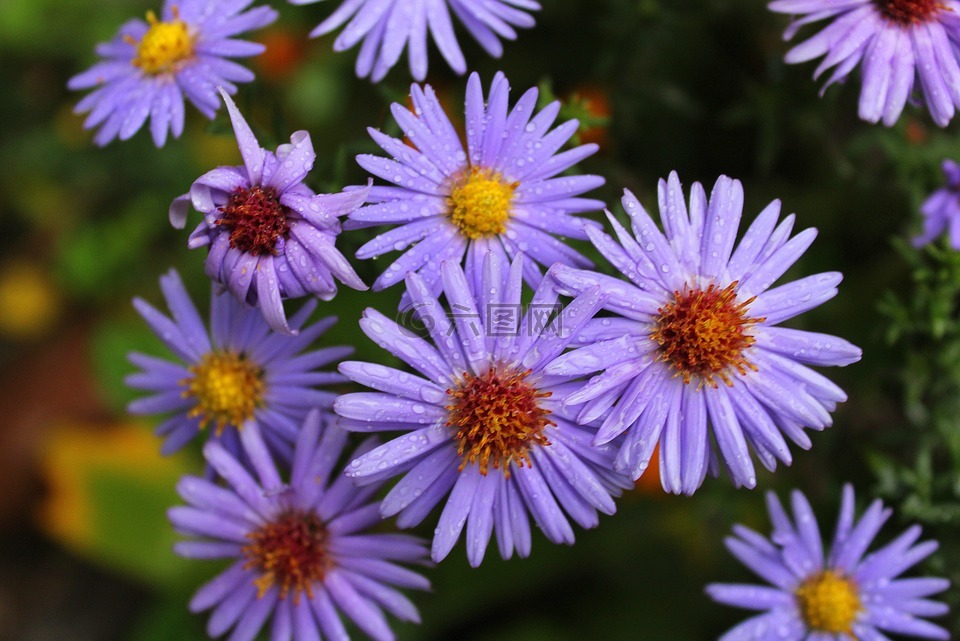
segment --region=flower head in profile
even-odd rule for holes
[[[169,213],[171,223],[179,229],[185,226],[190,204],[205,217],[189,237],[189,248],[209,247],[204,269],[209,278],[224,285],[239,300],[259,307],[271,328],[279,332],[291,332],[284,313],[283,299],[313,295],[327,301],[337,293],[335,278],[355,289],[367,288],[334,243],[341,230],[339,217],[354,210],[366,197],[367,187],[337,194],[316,194],[303,183],[316,158],[309,135],[305,130],[294,133],[289,144],[280,145],[274,154],[263,149],[228,94],[222,93],[229,112],[244,165],[213,169],[196,180],[188,193],[173,200]]]
[[[362,42],[356,65],[356,76],[379,82],[398,62],[405,48],[408,52],[410,73],[419,82],[426,77],[428,66],[428,33],[451,68],[459,74],[466,73],[467,65],[454,31],[451,13],[460,21],[470,34],[491,56],[498,58],[504,53],[501,39],[515,40],[517,36],[516,28],[532,28],[536,22],[529,12],[541,9],[540,4],[533,0],[343,0],[335,11],[311,32],[311,38],[324,35],[346,25],[334,43],[334,51],[345,51]],[[294,4],[309,4],[318,0],[288,0]]]
[[[579,426],[562,402],[576,385],[567,378],[545,375],[544,368],[557,357],[601,304],[601,294],[593,288],[561,310],[555,290],[547,279],[535,293],[525,313],[521,311],[522,255],[507,268],[492,251],[482,265],[482,296],[472,296],[464,272],[457,262],[445,261],[440,270],[449,315],[420,276],[412,272],[407,278],[408,294],[432,341],[421,338],[369,308],[361,321],[362,330],[379,345],[411,366],[415,374],[371,363],[343,362],[340,370],[350,378],[377,391],[342,395],[334,405],[342,427],[355,431],[407,431],[349,463],[346,474],[363,484],[403,475],[382,502],[383,516],[397,515],[401,528],[419,524],[439,503],[444,502],[431,550],[434,561],[447,556],[466,526],[467,557],[472,566],[479,566],[494,530],[502,558],[529,555],[531,544],[530,515],[551,542],[572,544],[575,537],[567,516],[586,529],[598,524],[598,512],[614,513],[613,497],[632,482],[612,469],[613,447],[591,447],[592,429]]]
[[[211,120],[221,104],[214,88],[223,87],[232,94],[236,92],[235,83],[253,81],[253,73],[228,58],[253,56],[264,51],[263,45],[238,39],[243,32],[267,26],[277,18],[277,12],[266,5],[246,10],[253,0],[166,0],[159,19],[152,11],[147,14],[147,21],[136,19],[123,24],[114,40],[97,46],[97,52],[104,60],[70,79],[68,87],[74,90],[94,89],[75,107],[78,113],[90,112],[83,126],[88,129],[99,127],[94,141],[102,147],[116,138],[125,140],[134,135],[149,118],[152,137],[158,147],[163,146],[169,131],[178,138],[184,127],[184,96]]]
[[[947,159],[942,162],[942,168],[946,184],[928,197],[921,207],[924,227],[923,233],[913,239],[915,247],[929,244],[946,231],[950,247],[956,250],[960,250],[960,165],[951,160]]]
[[[253,641],[270,618],[270,638],[303,641],[349,638],[341,614],[376,641],[394,640],[385,612],[405,621],[420,621],[416,607],[397,588],[430,589],[427,579],[399,564],[425,562],[426,552],[423,540],[401,534],[365,532],[381,522],[377,504],[369,501],[377,486],[357,488],[336,467],[346,443],[346,433],[331,425],[323,428],[319,410],[308,415],[296,443],[289,481],[284,481],[255,427],[241,433],[244,454],[250,462],[249,470],[217,442],[208,442],[203,450],[208,463],[226,483],[225,487],[197,477],[183,477],[178,486],[179,495],[190,505],[171,508],[169,516],[177,531],[195,538],[177,543],[174,551],[187,558],[232,559],[231,566],[196,592],[189,606],[195,612],[212,609],[207,631],[214,638],[233,628],[231,641]],[[363,444],[357,453],[370,449]]]
[[[823,20],[832,21],[818,33],[791,49],[786,56],[787,63],[800,63],[824,56],[814,77],[832,68],[832,73],[822,89],[844,79],[860,64],[862,80],[859,105],[859,118],[872,123],[881,121],[888,126],[895,124],[916,86],[935,123],[943,128],[948,124],[960,102],[960,3],[955,0],[775,0],[768,5],[771,11],[801,16],[785,31],[784,38],[789,40],[805,25]]]
[[[718,641],[816,641],[839,640],[884,641],[887,633],[926,639],[950,639],[948,631],[923,619],[947,613],[947,605],[927,598],[949,588],[949,581],[939,578],[899,578],[901,574],[934,552],[938,546],[935,540],[917,543],[922,531],[916,524],[878,551],[866,554],[872,542],[892,512],[877,499],[857,521],[855,517],[854,490],[846,484],[832,545],[825,551],[815,515],[803,494],[795,490],[791,497],[793,521],[773,493],[766,495],[773,531],[769,539],[744,526],[736,526],[725,544],[733,555],[770,586],[745,584],[710,584],[706,590],[714,600],[730,606],[762,612],[728,631]]]
[[[134,414],[169,414],[156,431],[166,439],[162,450],[166,455],[179,449],[206,428],[213,438],[222,439],[232,451],[237,451],[237,432],[258,423],[267,442],[275,451],[288,454],[303,419],[312,407],[330,408],[337,394],[315,388],[342,382],[344,377],[335,372],[317,370],[323,366],[337,362],[353,350],[347,347],[332,347],[310,350],[310,345],[336,321],[332,316],[310,325],[304,325],[316,306],[315,300],[307,304],[292,318],[292,326],[301,330],[298,336],[273,333],[257,311],[243,305],[225,292],[212,294],[208,331],[175,270],[160,278],[160,284],[172,316],[168,317],[141,299],[134,299],[134,306],[177,359],[173,361],[132,352],[128,359],[142,370],[127,377],[127,386],[151,392],[149,396],[133,401],[127,409]]]
[[[538,91],[530,88],[510,111],[508,107],[509,85],[502,72],[495,76],[486,105],[478,74],[469,76],[466,98],[466,150],[431,87],[411,86],[414,112],[396,103],[391,110],[410,144],[370,129],[370,135],[394,159],[360,154],[356,160],[366,171],[394,185],[373,187],[366,202],[371,203],[350,214],[344,226],[349,229],[382,225],[400,225],[370,240],[357,251],[357,258],[367,259],[410,247],[372,285],[375,291],[400,282],[408,271],[418,271],[433,292],[439,291],[441,261],[465,261],[471,288],[475,287],[485,255],[492,250],[505,262],[520,252],[526,253],[524,278],[535,287],[541,276],[536,264],[549,266],[558,261],[582,267],[591,266],[588,260],[555,235],[586,239],[584,228],[594,223],[573,215],[603,208],[603,202],[578,196],[604,183],[604,179],[595,175],[557,176],[597,150],[596,144],[583,145],[557,153],[578,128],[574,120],[550,130],[560,108],[556,101],[535,114]]]
[[[587,230],[596,247],[628,280],[558,265],[550,272],[565,289],[577,293],[598,287],[608,295],[605,307],[614,316],[593,320],[578,337],[580,346],[545,367],[548,374],[573,376],[595,374],[585,386],[567,397],[567,404],[583,404],[578,416],[582,422],[603,418],[595,443],[604,444],[625,434],[615,466],[639,478],[658,444],[662,485],[668,492],[692,494],[701,485],[708,469],[716,469],[717,457],[710,444],[715,441],[721,459],[736,485],[752,487],[757,483],[750,449],[768,469],[774,470],[778,461],[792,462],[784,435],[805,449],[812,445],[803,428],[823,429],[832,423],[830,412],[847,397],[839,387],[806,365],[835,366],[856,362],[862,354],[858,348],[835,336],[777,327],[779,323],[815,307],[836,295],[840,273],[816,274],[769,289],[807,249],[817,232],[810,228],[790,238],[795,217],[791,215],[778,224],[781,203],[774,201],[759,214],[737,246],[736,240],[744,201],[741,182],[720,176],[709,199],[699,182],[692,185],[688,207],[677,175],[659,183],[659,206],[665,234],[629,191],[622,200],[632,223],[633,235],[609,214],[618,241],[597,230]]]

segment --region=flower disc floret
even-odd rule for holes
[[[930,20],[935,14],[946,8],[940,0],[874,0],[884,16],[893,21],[904,25],[917,24]]]
[[[471,167],[469,171],[455,181],[451,190],[448,203],[451,220],[460,230],[463,235],[473,240],[499,235],[505,232],[515,185],[506,183],[499,175],[492,171]]]
[[[477,464],[481,475],[486,475],[491,464],[509,478],[511,462],[521,467],[531,465],[530,447],[551,445],[544,432],[544,427],[555,424],[546,417],[551,413],[540,406],[539,399],[551,396],[551,392],[539,391],[527,380],[531,370],[522,371],[509,367],[495,366],[478,376],[465,371],[462,381],[457,387],[446,390],[452,401],[445,408],[451,413],[447,425],[456,429],[457,453],[461,458],[460,471],[468,465]]]
[[[255,186],[249,189],[241,187],[231,194],[226,204],[218,208],[222,215],[215,223],[224,227],[229,233],[229,241],[230,247],[255,256],[266,254],[278,254],[276,247],[278,239],[286,237],[290,230],[286,210],[280,203],[275,190],[270,187],[265,188]]]
[[[247,559],[244,569],[259,571],[260,577],[254,580],[260,599],[274,585],[279,586],[279,599],[285,599],[292,592],[294,602],[299,603],[301,595],[305,593],[308,599],[314,599],[313,584],[322,581],[326,572],[331,567],[331,559],[327,552],[328,531],[325,525],[315,513],[291,509],[246,535],[252,541],[240,550]]]
[[[193,376],[181,382],[187,387],[182,394],[186,398],[193,397],[197,405],[187,413],[190,418],[199,417],[201,430],[212,423],[216,426],[216,434],[220,436],[227,425],[239,427],[253,417],[255,409],[261,405],[265,388],[262,369],[242,354],[231,351],[214,351],[203,355],[199,362],[188,369]]]
[[[152,10],[147,13],[149,28],[138,43],[131,35],[127,41],[136,44],[136,54],[131,63],[149,75],[156,75],[174,70],[178,64],[194,55],[194,39],[187,24],[179,18],[179,12],[174,5],[173,10],[174,19],[169,21],[159,21]]]
[[[686,384],[696,378],[702,383],[717,386],[714,377],[718,377],[728,385],[733,385],[728,373],[732,368],[742,375],[756,367],[744,357],[744,350],[756,341],[747,331],[748,326],[764,320],[746,317],[746,309],[753,299],[738,303],[736,295],[736,281],[721,289],[711,283],[705,290],[697,289],[674,293],[674,300],[658,309],[654,330],[649,338],[659,345],[660,358],[669,363]]]
[[[801,614],[808,627],[816,631],[851,634],[853,623],[857,615],[862,609],[857,587],[852,580],[833,571],[827,570],[812,576],[803,581],[796,590],[795,594]]]

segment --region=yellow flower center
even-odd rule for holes
[[[862,608],[856,585],[853,581],[832,571],[828,570],[811,577],[802,583],[795,592],[801,614],[808,627],[813,630],[830,633],[843,633],[851,635],[853,622]]]
[[[327,551],[327,529],[314,513],[291,511],[281,515],[274,521],[265,524],[247,535],[251,542],[242,548],[242,552],[247,559],[243,569],[254,569],[262,574],[254,581],[260,599],[274,585],[279,586],[279,598],[284,600],[292,590],[294,604],[298,603],[302,593],[306,593],[308,600],[314,599],[313,584],[323,580],[325,574],[332,565],[332,560]]]
[[[244,356],[230,351],[206,353],[197,364],[188,369],[194,376],[180,382],[186,387],[183,397],[195,397],[197,405],[189,411],[188,417],[201,417],[200,427],[204,428],[214,422],[218,437],[226,426],[231,425],[238,428],[247,420],[253,417],[255,408],[261,404],[265,386],[262,377],[262,370]]]
[[[706,290],[694,289],[684,292],[675,291],[675,300],[659,308],[651,338],[660,345],[660,359],[670,364],[686,384],[696,377],[700,384],[718,385],[713,377],[718,377],[728,385],[733,384],[728,375],[732,367],[742,375],[749,369],[756,370],[755,366],[746,360],[742,352],[756,341],[746,330],[751,325],[763,321],[763,318],[747,318],[746,308],[754,298],[741,303],[737,302],[735,290],[738,282],[733,282],[722,290],[711,284]]]
[[[445,408],[450,412],[447,425],[457,430],[458,454],[461,458],[460,471],[468,464],[478,463],[481,475],[486,475],[491,464],[509,478],[511,461],[519,466],[532,465],[528,449],[533,445],[550,445],[544,433],[545,426],[556,424],[545,417],[551,412],[540,407],[537,399],[549,397],[551,393],[539,391],[526,380],[531,370],[522,371],[508,367],[493,366],[479,377],[465,372],[458,388],[447,390],[452,402]]]
[[[452,221],[466,237],[475,240],[501,234],[505,231],[516,183],[506,183],[500,175],[490,170],[473,167],[455,180],[448,201],[449,213]]]
[[[175,6],[173,10],[174,20],[167,22],[160,22],[152,11],[147,13],[147,19],[150,25],[148,30],[138,44],[131,37],[127,41],[138,46],[133,64],[148,74],[155,75],[171,71],[180,62],[193,56],[193,38],[186,23],[179,19],[178,11]]]

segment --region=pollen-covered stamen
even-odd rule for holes
[[[795,594],[800,612],[806,624],[811,630],[836,634],[841,633],[852,635],[852,625],[862,608],[856,584],[850,579],[828,569],[805,580],[796,590]]]
[[[546,446],[550,444],[544,432],[545,427],[556,424],[547,418],[550,412],[539,405],[538,399],[549,397],[552,393],[540,391],[527,380],[531,370],[522,371],[514,368],[495,365],[479,376],[464,372],[460,385],[455,388],[446,390],[452,401],[445,407],[449,412],[448,425],[456,430],[461,471],[469,464],[478,464],[481,475],[486,475],[490,466],[502,470],[507,478],[510,474],[509,465],[514,462],[519,467],[532,465],[529,449],[536,446]]]
[[[934,0],[874,0],[881,13],[891,21],[904,25],[913,25],[931,20],[935,15],[946,8],[942,1]]]
[[[230,196],[227,204],[219,208],[223,215],[214,222],[230,230],[230,246],[241,251],[257,256],[269,253],[276,255],[278,251],[276,246],[278,239],[287,235],[289,231],[289,225],[286,208],[282,205],[273,189],[256,186],[250,189],[240,188]]]
[[[206,353],[198,363],[188,369],[194,375],[179,382],[187,388],[182,393],[184,397],[195,397],[197,405],[188,412],[188,417],[200,417],[201,430],[213,422],[218,437],[228,424],[238,428],[246,421],[254,416],[254,411],[262,402],[265,387],[262,370],[243,355],[230,351],[219,351]]]
[[[155,75],[171,71],[182,61],[194,56],[194,39],[187,24],[179,19],[178,8],[174,6],[172,10],[173,20],[166,22],[159,21],[153,11],[147,12],[148,29],[139,42],[127,35],[124,40],[138,47],[132,63],[148,74]]]
[[[314,513],[289,511],[247,535],[252,542],[241,549],[247,560],[243,568],[256,570],[261,575],[253,581],[258,590],[259,599],[273,586],[279,586],[279,599],[284,599],[292,592],[294,604],[298,603],[302,593],[306,593],[308,599],[314,599],[313,584],[321,581],[332,565],[332,560],[327,551],[328,532],[322,521]]]
[[[754,298],[741,302],[737,302],[736,291],[736,281],[721,290],[712,284],[705,289],[690,289],[684,292],[675,291],[675,300],[659,308],[651,338],[659,344],[660,358],[670,364],[687,384],[694,378],[716,388],[715,376],[732,386],[729,375],[731,368],[742,374],[757,368],[744,357],[744,350],[756,341],[747,331],[749,326],[763,321],[763,318],[748,318],[745,311]]]
[[[511,205],[516,183],[508,183],[493,170],[472,167],[455,178],[447,204],[451,220],[460,230],[463,235],[474,240],[502,234],[506,229],[506,223],[510,215]]]

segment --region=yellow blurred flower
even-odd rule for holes
[[[0,336],[15,340],[24,340],[42,336],[54,325],[60,314],[62,303],[60,294],[48,276],[38,265],[22,260],[17,260],[9,263],[0,270]]]

